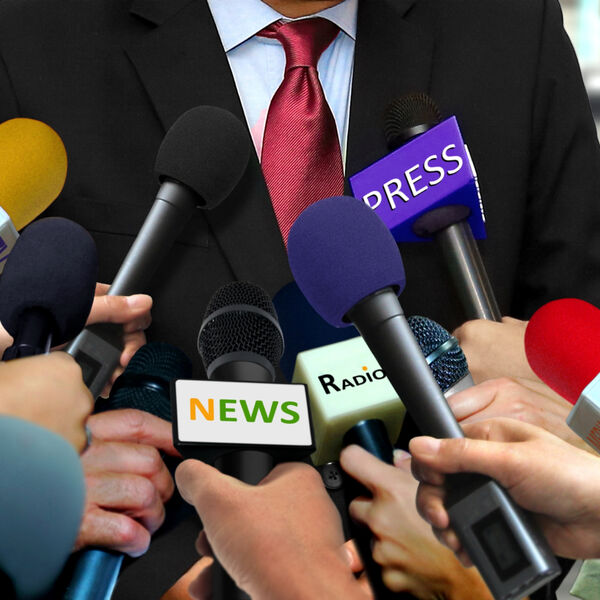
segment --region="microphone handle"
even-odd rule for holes
[[[128,295],[141,292],[146,288],[158,265],[164,257],[190,218],[198,203],[198,196],[183,184],[168,180],[161,185],[155,201],[111,285],[107,295]],[[85,382],[95,399],[99,396],[119,362],[123,346],[122,339],[122,326],[108,323],[102,323],[86,327],[65,349],[81,366]]]
[[[198,203],[198,195],[181,183],[167,180],[161,186],[154,203],[109,289],[108,295],[128,295],[145,289],[156,269],[191,216]],[[103,323],[86,327],[65,349],[81,366],[85,383],[95,399],[99,396],[119,362],[123,346],[121,325]],[[121,566],[123,555],[98,549],[84,550],[78,557],[80,562],[75,566],[65,594],[65,600],[109,600],[112,595]]]
[[[266,452],[251,450],[241,450],[224,455],[217,460],[215,466],[223,473],[236,478],[251,485],[256,485],[271,471],[274,465],[274,458]],[[210,380],[243,381],[273,383],[274,375],[264,366],[251,361],[230,359],[223,362],[217,367],[212,369],[209,376]],[[213,600],[251,600],[249,595],[238,587],[228,573],[215,558],[212,567],[212,594]]]
[[[441,248],[444,259],[468,318],[473,319],[482,319],[500,322],[502,316],[478,248],[469,225],[467,221],[459,221],[437,232],[434,237]]]

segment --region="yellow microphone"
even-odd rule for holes
[[[0,124],[0,273],[2,272],[5,262],[18,237],[17,231],[23,228],[48,208],[61,192],[66,178],[67,168],[67,157],[64,145],[59,135],[50,127],[41,121],[25,118],[15,118]]]

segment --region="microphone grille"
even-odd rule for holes
[[[433,320],[420,316],[412,316],[407,319],[413,333],[425,357],[432,360],[429,365],[436,380],[442,391],[446,391],[469,373],[466,358],[456,339],[451,336],[449,332]],[[450,341],[455,341],[446,349],[441,351],[440,346]],[[440,349],[440,355],[437,357],[433,354]]]
[[[432,126],[440,122],[443,118],[435,102],[424,92],[408,94],[396,99],[389,104],[385,112],[384,132],[389,147],[394,149],[398,147],[412,136],[407,134],[407,130],[423,125]]]
[[[198,338],[198,349],[206,371],[216,359],[231,353],[246,353],[258,355],[269,361],[274,367],[278,365],[282,355],[284,346],[282,333],[277,320],[277,314],[269,295],[260,286],[247,282],[233,282],[220,288],[209,301],[200,330]]]
[[[192,374],[192,363],[186,354],[174,346],[163,342],[150,342],[141,347],[132,358],[121,376],[115,381],[109,398],[99,400],[96,404],[96,413],[114,409],[133,408],[143,410],[166,420],[171,421],[170,387],[171,380],[178,379],[189,379]]]

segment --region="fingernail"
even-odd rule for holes
[[[426,436],[414,438],[409,445],[413,455],[418,455],[422,457],[427,456],[435,456],[439,451],[441,443],[441,440]]]
[[[400,449],[395,449],[393,453],[393,461],[395,465],[397,465],[403,461],[411,459],[411,457],[410,453]]]
[[[133,309],[139,308],[143,307],[147,305],[147,296],[143,294],[136,294],[127,297],[127,302],[129,307]]]

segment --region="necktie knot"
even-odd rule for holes
[[[305,19],[285,23],[279,22],[273,23],[261,31],[258,35],[277,39],[283,46],[286,57],[286,70],[295,67],[311,67],[316,68],[320,56],[333,41],[339,32],[338,26],[326,19],[318,17],[317,18]]]

